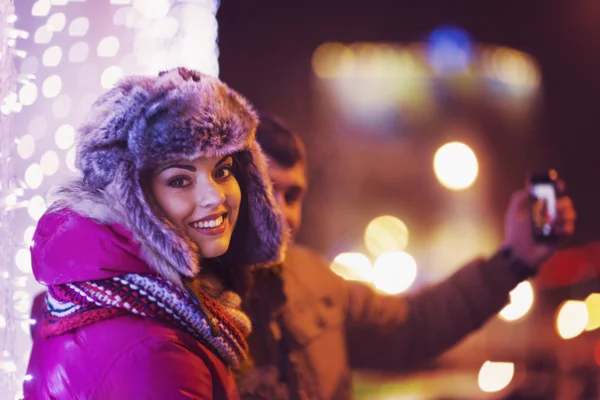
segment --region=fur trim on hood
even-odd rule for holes
[[[170,222],[154,213],[140,182],[145,171],[171,160],[193,160],[199,157],[220,157],[234,153],[240,171],[236,176],[242,189],[242,211],[228,253],[234,254],[236,261],[246,265],[267,265],[281,261],[287,238],[282,215],[275,205],[262,153],[254,137],[258,120],[255,112],[247,100],[217,79],[188,69],[180,68],[161,73],[158,77],[137,76],[125,78],[95,102],[86,120],[78,131],[76,164],[83,176],[57,191],[58,199],[50,211],[67,208],[103,223],[119,223],[130,229],[141,246],[143,256],[153,270],[170,280],[181,283],[181,276],[190,277],[198,274],[202,257],[197,246]]]

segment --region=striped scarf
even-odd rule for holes
[[[58,335],[88,324],[121,315],[130,314],[162,320],[179,327],[209,348],[230,366],[237,367],[246,359],[248,352],[247,344],[240,330],[219,304],[205,293],[198,293],[198,298],[162,277],[151,275],[128,274],[123,276],[102,280],[79,282],[49,286],[46,296],[43,316],[42,335],[46,337]]]

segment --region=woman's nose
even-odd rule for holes
[[[198,204],[203,208],[215,208],[225,202],[225,194],[221,187],[213,181],[209,179],[204,185],[199,185],[197,193],[198,195]]]

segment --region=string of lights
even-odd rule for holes
[[[0,0],[0,259],[0,392],[3,399],[21,399],[23,382],[36,377],[25,375],[31,347],[30,329],[37,321],[30,319],[32,301],[44,288],[33,279],[30,252],[35,226],[50,202],[48,195],[56,186],[78,173],[75,167],[75,138],[76,128],[94,100],[124,75],[150,74],[183,65],[218,77],[217,14],[218,0],[113,0],[102,2],[79,0],[21,0],[15,4],[14,0]]]
[[[18,101],[17,91],[19,86],[27,81],[28,77],[19,76],[16,67],[16,60],[25,56],[25,52],[17,48],[17,40],[28,37],[27,33],[14,27],[17,18],[13,0],[1,0],[0,5],[0,235],[1,239],[0,244],[0,343],[2,350],[0,361],[0,371],[2,375],[0,382],[0,393],[7,394],[12,398],[15,393],[19,396],[17,365],[24,355],[16,347],[17,326],[22,322],[29,323],[29,317],[20,313],[17,306],[20,289],[26,282],[26,278],[16,270],[14,261],[15,245],[12,229],[15,217],[14,211],[19,205],[17,200],[23,193],[23,187],[15,176],[15,144],[14,115],[22,110],[22,105]]]

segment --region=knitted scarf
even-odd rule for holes
[[[41,329],[42,335],[46,337],[58,335],[91,323],[126,314],[132,314],[164,321],[179,327],[201,342],[219,356],[229,365],[237,367],[246,359],[248,351],[247,344],[241,331],[218,303],[211,297],[204,293],[198,293],[199,298],[165,279],[155,275],[128,274],[123,276],[100,280],[64,284],[49,286],[46,296],[43,313],[44,321]]]

